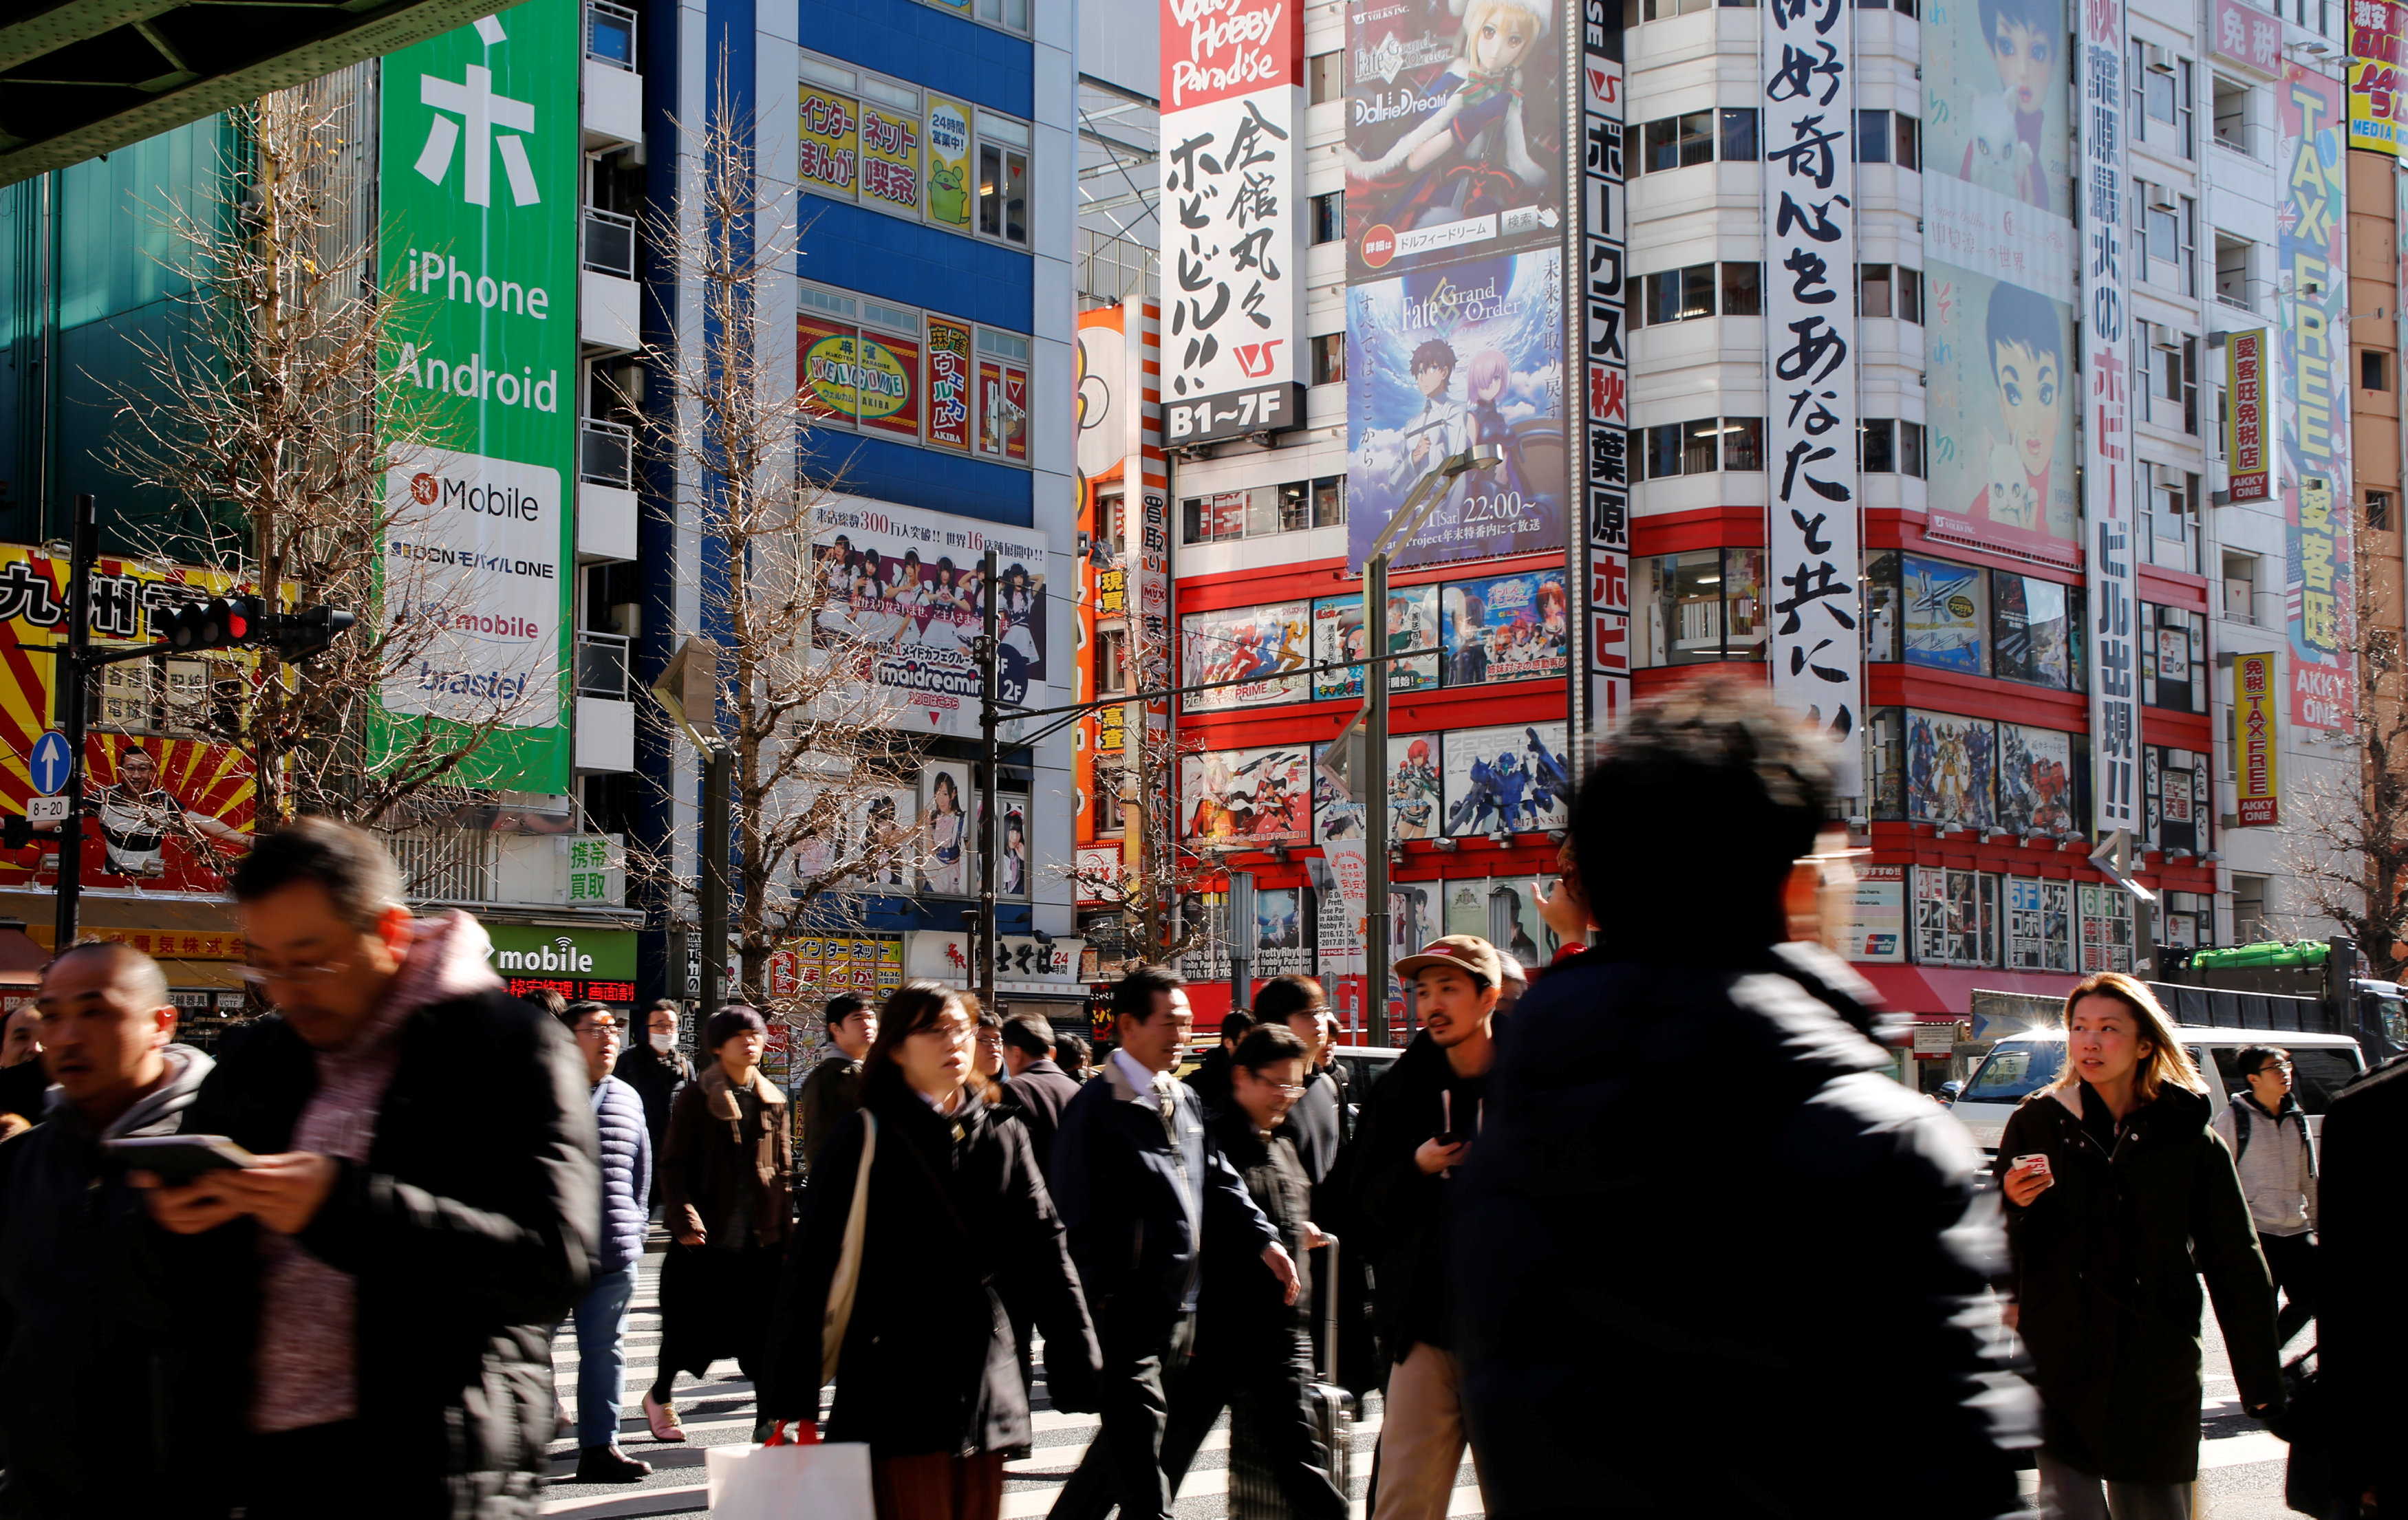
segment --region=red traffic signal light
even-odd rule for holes
[[[165,640],[178,652],[246,646],[258,642],[266,631],[268,614],[263,598],[238,595],[214,598],[206,603],[187,604],[167,621]]]

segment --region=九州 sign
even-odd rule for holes
[[[383,591],[394,616],[425,624],[409,668],[387,674],[376,744],[397,749],[420,725],[500,725],[461,766],[459,780],[558,793],[569,789],[572,760],[565,713],[574,533],[571,462],[576,414],[580,8],[572,0],[533,0],[390,55],[383,74],[382,286],[401,338],[380,358],[386,382],[437,416],[429,448],[398,451],[386,479]]]

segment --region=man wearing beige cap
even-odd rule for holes
[[[1468,1441],[1460,1396],[1462,1366],[1453,1349],[1448,1267],[1453,1173],[1475,1145],[1494,1052],[1494,1017],[1503,981],[1500,957],[1491,943],[1472,935],[1449,935],[1398,961],[1397,973],[1412,982],[1423,1028],[1369,1095],[1357,1142],[1355,1206],[1377,1237],[1375,1318],[1394,1369],[1389,1372],[1373,1520],[1443,1520]]]

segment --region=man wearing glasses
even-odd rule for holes
[[[150,1213],[182,1242],[179,1280],[211,1284],[211,1311],[251,1328],[250,1354],[220,1368],[222,1399],[240,1412],[250,1441],[225,1456],[251,1520],[324,1514],[335,1492],[351,1515],[394,1517],[533,1508],[555,1417],[549,1368],[551,1333],[595,1270],[602,1214],[587,1066],[559,1023],[507,993],[488,962],[489,938],[466,914],[412,919],[393,860],[374,838],[349,825],[306,817],[264,837],[231,874],[253,982],[278,1012],[229,1035],[179,1131],[228,1137],[252,1158],[183,1186],[152,1185]]]
[[[2247,1080],[2247,1091],[2233,1093],[2229,1106],[2211,1122],[2232,1153],[2265,1259],[2285,1300],[2277,1319],[2278,1338],[2286,1343],[2315,1315],[2316,1157],[2304,1113],[2293,1096],[2293,1064],[2287,1049],[2256,1044],[2237,1053],[2232,1067]]]

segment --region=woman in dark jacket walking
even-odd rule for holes
[[[784,1245],[791,1234],[793,1144],[785,1095],[757,1069],[767,1037],[766,1020],[749,1005],[730,1004],[712,1016],[705,1033],[714,1062],[680,1091],[674,1102],[662,1165],[665,1216],[675,1239],[663,1264],[661,1293],[663,1338],[655,1383],[643,1400],[647,1421],[656,1440],[681,1441],[686,1438],[670,1401],[675,1378],[681,1371],[703,1378],[714,1361],[731,1356],[759,1388],[766,1311],[774,1300]]]
[[[1001,1503],[1003,1454],[1032,1440],[1007,1306],[1039,1326],[1046,1340],[1048,1384],[1056,1410],[1093,1409],[1099,1357],[1076,1273],[1024,1128],[968,1089],[976,1026],[960,994],[932,981],[911,980],[887,998],[864,1071],[863,1111],[844,1118],[822,1153],[798,1240],[789,1258],[763,1409],[773,1421],[817,1420],[827,1361],[823,1333],[868,1149],[869,1160],[853,1295],[833,1369],[837,1388],[827,1438],[869,1443],[879,1519],[995,1520]]]
[[[2210,1107],[2198,1073],[2152,993],[2134,978],[2110,972],[2085,978],[2066,1000],[2066,1065],[2057,1083],[2027,1099],[2007,1123],[1996,1156],[2014,1266],[2012,1316],[2031,1354],[2043,1403],[2041,1513],[2071,1520],[2186,1520],[2198,1463],[2201,1400],[2200,1276],[2205,1276],[2245,1408],[2263,1418],[2280,1398],[2272,1286],[2229,1151],[2208,1129]]]

